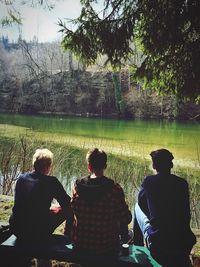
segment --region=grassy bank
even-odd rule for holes
[[[32,169],[32,156],[36,148],[41,147],[48,147],[54,154],[54,167],[52,172],[63,184],[68,193],[71,194],[71,185],[74,178],[87,175],[87,167],[85,161],[85,156],[88,149],[88,143],[83,143],[84,138],[75,136],[70,139],[60,139],[56,134],[54,138],[46,133],[36,134],[29,130],[19,127],[11,126],[9,125],[6,130],[0,130],[0,172],[4,178],[4,184],[1,192],[5,194],[12,194],[12,183],[20,172],[24,172]],[[96,140],[96,144],[94,141],[90,143],[90,147],[99,147],[104,149],[108,154],[108,164],[105,174],[109,177],[120,183],[124,189],[127,200],[130,207],[133,207],[135,201],[135,197],[144,177],[152,173],[151,163],[149,159],[133,156],[129,156],[124,153],[124,147],[118,148],[118,152],[113,152],[107,151],[103,144],[100,143],[100,140]],[[173,168],[173,172],[188,180],[190,190],[192,221],[192,226],[196,228],[200,228],[200,209],[199,205],[200,191],[200,168],[183,167],[179,166]],[[110,144],[114,147],[114,144]]]
[[[54,154],[54,167],[52,172],[63,184],[63,185],[69,194],[71,193],[71,183],[74,178],[84,176],[88,174],[87,167],[85,161],[85,156],[89,146],[84,145],[76,136],[73,143],[65,142],[61,139],[54,138],[49,139],[48,135],[45,137],[42,133],[42,138],[40,138],[35,134],[28,132],[24,135],[23,131],[20,135],[15,135],[15,127],[8,127],[8,131],[0,136],[1,141],[0,146],[0,163],[1,161],[0,170],[3,176],[7,178],[7,180],[13,181],[20,172],[24,172],[31,169],[32,156],[36,148],[41,147],[48,147]],[[109,177],[120,183],[123,187],[129,204],[132,207],[134,203],[135,194],[139,187],[143,178],[146,174],[151,172],[150,167],[150,161],[136,157],[125,156],[122,149],[119,153],[108,153],[108,164],[105,174]],[[93,142],[90,147],[98,147],[103,148],[99,142],[95,143]],[[7,194],[9,189],[5,188],[3,193]],[[12,194],[12,190],[8,193]]]
[[[5,194],[13,194],[13,185],[14,181],[20,172],[31,170],[32,166],[32,156],[36,148],[43,147],[49,148],[54,154],[54,166],[52,174],[59,178],[69,195],[71,192],[71,186],[74,179],[88,174],[85,159],[85,155],[88,149],[92,147],[99,147],[104,149],[108,154],[108,166],[105,174],[109,177],[120,183],[124,190],[126,198],[130,208],[134,205],[136,195],[144,177],[152,173],[151,163],[149,159],[134,156],[130,156],[123,144],[115,143],[109,143],[109,140],[92,139],[88,140],[81,136],[71,137],[54,135],[45,133],[35,133],[28,129],[21,127],[12,126],[8,125],[6,130],[0,127],[0,175],[4,177],[4,184],[1,180],[1,192]],[[192,227],[195,229],[200,229],[200,209],[199,205],[200,201],[200,168],[182,167],[180,165],[174,168],[173,172],[187,179],[190,189],[190,196],[192,220]],[[1,208],[0,220],[5,221],[9,217],[12,202]],[[195,251],[200,254],[200,246],[199,243],[195,246]],[[198,237],[200,233],[196,231]]]

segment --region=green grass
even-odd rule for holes
[[[0,135],[0,170],[3,174],[3,168],[6,163],[7,174],[13,173],[13,166],[18,165],[17,172],[31,170],[32,166],[32,156],[35,150],[40,147],[45,147],[51,150],[54,154],[54,162],[53,175],[57,176],[69,194],[71,194],[71,183],[74,178],[84,176],[88,174],[85,157],[88,147],[84,146],[75,136],[74,141],[69,144],[61,139],[49,139],[49,136],[46,134],[39,137],[30,132],[23,132],[20,136],[15,134],[15,127],[9,126],[6,132],[7,134]],[[133,156],[128,156],[124,154],[122,150],[119,154],[108,152],[108,161],[105,175],[113,179],[123,187],[128,204],[132,208],[135,202],[135,196],[145,176],[152,173],[151,163],[149,159]],[[192,225],[196,228],[200,228],[199,225],[200,212],[198,207],[200,195],[200,168],[182,167],[177,165],[173,171],[178,175],[186,179],[189,184],[192,209]],[[96,146],[102,148],[97,143]]]
[[[152,173],[151,163],[149,159],[129,155],[123,146],[119,147],[119,142],[107,143],[109,147],[105,145],[107,141],[94,138],[90,144],[90,139],[86,140],[82,137],[63,136],[53,135],[49,135],[46,133],[35,133],[25,128],[20,127],[20,136],[18,127],[8,125],[6,132],[0,128],[0,171],[2,174],[4,165],[6,164],[8,175],[13,171],[13,167],[20,162],[18,171],[26,171],[32,169],[32,156],[36,148],[45,147],[51,150],[54,154],[54,166],[52,174],[58,177],[69,194],[71,194],[71,183],[74,178],[84,176],[88,174],[85,158],[88,148],[93,147],[98,147],[102,148],[107,152],[108,147],[108,166],[105,172],[105,175],[115,180],[123,187],[128,204],[131,210],[135,202],[135,197],[138,190],[144,177]],[[188,181],[190,189],[190,195],[192,219],[192,228],[199,228],[200,216],[199,202],[200,200],[200,167],[195,167],[197,168],[176,166],[174,168],[174,172]],[[2,202],[0,209],[0,221],[7,221],[10,215],[12,203],[9,207]],[[195,248],[195,253],[200,254],[200,242],[199,240]],[[200,239],[199,235],[197,232],[198,240]]]

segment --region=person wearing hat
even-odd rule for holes
[[[166,149],[160,149],[150,153],[153,167],[156,171],[155,175],[145,177],[138,195],[138,201],[135,206],[134,215],[135,213],[134,224],[134,245],[143,245],[143,240],[144,240],[152,255],[163,267],[187,267],[191,266],[189,258],[190,252],[197,239],[190,229],[190,215],[189,192],[187,181],[171,173],[171,169],[173,168],[173,156],[171,152]]]

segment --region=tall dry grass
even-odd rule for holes
[[[50,141],[51,140],[38,140],[38,138],[34,138],[34,135],[28,133],[14,138],[10,138],[1,136],[0,149],[0,192],[3,194],[12,195],[15,182],[19,173],[28,171],[32,169],[32,155],[37,148],[41,147],[50,149],[54,154],[54,165],[52,173],[54,175],[61,181],[68,194],[71,194],[71,188],[74,179],[88,174],[85,158],[87,150],[84,146],[79,147]],[[129,207],[132,208],[136,200],[137,193],[145,176],[152,173],[151,164],[149,160],[136,157],[132,157],[124,156],[122,153],[118,155],[110,153],[108,153],[108,166],[105,172],[105,175],[113,179],[123,187]],[[190,197],[192,221],[192,227],[200,229],[200,168],[185,168],[178,166],[180,167],[174,168],[174,172],[188,181],[190,189]]]

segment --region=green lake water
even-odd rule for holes
[[[132,156],[137,155],[143,157],[147,157],[152,150],[160,148],[166,148],[170,150],[179,164],[184,165],[198,167],[200,162],[200,124],[193,122],[184,122],[154,121],[134,120],[130,121],[109,119],[73,117],[51,116],[31,116],[7,114],[0,114],[0,124],[20,126],[28,128],[36,133],[47,134],[50,139],[54,140],[56,135],[57,138],[64,138],[72,140],[70,141],[76,140],[71,144],[79,146],[81,141],[88,145],[95,146],[100,146],[108,152],[112,152],[125,155]]]
[[[127,121],[123,120],[106,119],[73,117],[49,116],[29,116],[9,114],[0,114],[0,143],[2,140],[2,149],[5,141],[13,138],[19,141],[19,137],[27,135],[29,144],[34,145],[30,148],[34,151],[38,143],[46,144],[47,148],[50,148],[55,155],[55,163],[54,174],[62,183],[68,194],[71,194],[74,179],[87,174],[87,167],[85,163],[85,152],[75,147],[87,149],[94,147],[100,147],[108,153],[113,153],[115,156],[108,155],[108,167],[106,170],[106,175],[120,183],[124,190],[129,207],[133,207],[138,189],[145,175],[152,173],[152,167],[150,161],[143,161],[144,158],[150,160],[149,153],[153,150],[161,148],[167,148],[173,153],[174,157],[175,173],[187,179],[190,189],[190,196],[193,207],[191,215],[192,217],[192,224],[194,228],[199,228],[199,192],[200,148],[200,123],[191,122],[148,121],[140,120]],[[9,176],[15,169],[11,164],[8,170]],[[0,182],[3,177],[0,169]],[[13,159],[16,158],[14,153]],[[31,163],[27,160],[27,164]]]

